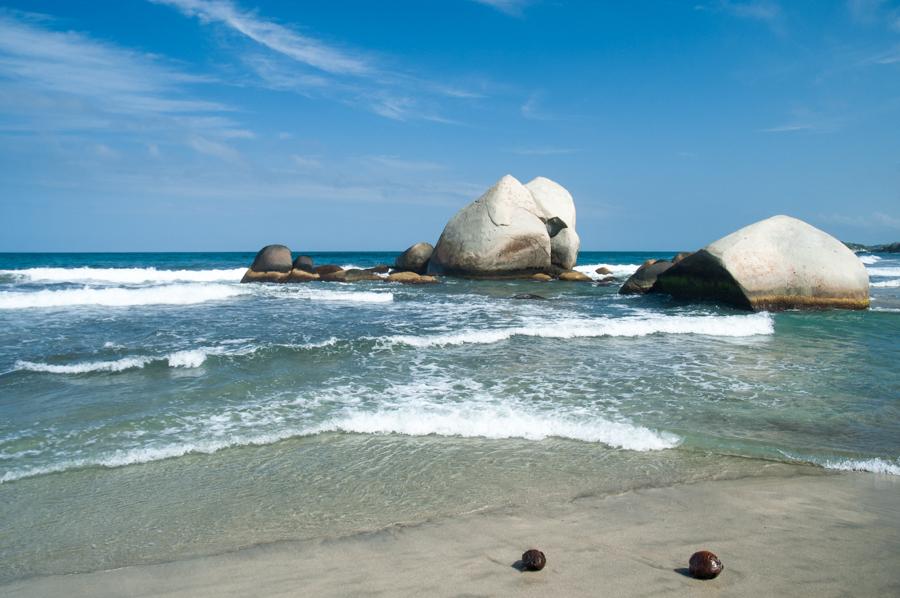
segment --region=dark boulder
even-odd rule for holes
[[[292,268],[292,259],[291,250],[287,247],[283,245],[268,245],[260,250],[256,255],[253,262],[249,268],[255,272],[277,272],[288,273]]]
[[[421,242],[413,245],[403,252],[395,261],[395,269],[399,271],[407,271],[414,272],[418,274],[425,274],[427,270],[429,261],[435,248],[430,244],[425,242]]]
[[[643,294],[649,292],[655,283],[658,276],[673,266],[673,262],[666,260],[658,260],[652,259],[646,261],[623,285],[618,292],[621,294]]]
[[[546,561],[546,557],[542,551],[535,549],[530,549],[523,553],[521,560],[523,569],[529,571],[540,571],[545,567]]]
[[[314,272],[314,266],[313,259],[309,256],[301,255],[296,258],[293,263],[293,270],[300,270],[308,272]]]

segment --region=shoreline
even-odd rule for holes
[[[583,496],[523,513],[512,507],[500,507],[408,525],[402,523],[331,539],[275,542],[210,556],[86,573],[25,578],[0,587],[7,596],[148,596],[297,595],[337,596],[383,593],[390,595],[543,595],[553,591],[567,596],[594,595],[599,587],[608,595],[681,595],[705,589],[737,596],[780,595],[808,596],[887,595],[900,590],[900,571],[890,565],[900,557],[900,481],[894,476],[852,472],[821,472],[688,483],[601,496]],[[716,580],[701,583],[680,573],[692,551],[710,548],[724,560],[726,571]],[[540,573],[521,573],[512,566],[525,549],[535,546],[547,553],[548,567]]]

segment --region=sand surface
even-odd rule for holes
[[[538,511],[495,510],[412,526],[394,526],[383,530],[334,540],[280,543],[209,557],[98,572],[22,580],[0,588],[0,595],[11,597],[40,596],[396,596],[757,596],[900,596],[900,478],[862,473],[824,473],[807,468],[809,475],[709,482],[602,497],[585,497]],[[696,581],[680,572],[693,551],[703,548],[715,551],[727,566],[723,574],[713,581]],[[522,573],[513,566],[524,549],[535,546],[547,553],[548,565],[541,573]]]

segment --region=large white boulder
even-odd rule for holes
[[[478,199],[460,210],[447,224],[436,246],[429,262],[428,273],[483,277],[518,275],[546,270],[550,268],[551,245],[543,210],[537,204],[530,191],[512,176],[506,175]]]
[[[869,304],[869,283],[867,271],[856,255],[841,242],[828,234],[796,218],[780,215],[750,225],[720,239],[679,262],[660,275],[652,288],[653,292],[665,292],[677,297],[719,300],[749,309],[763,310],[832,308],[865,309]]]
[[[580,246],[580,239],[576,231],[576,212],[573,198],[567,190],[557,183],[544,177],[536,177],[526,185],[542,213],[544,220],[550,220],[556,218],[566,225],[564,229],[554,235],[552,228],[547,228],[551,235],[551,263],[566,269],[571,269],[575,266]]]

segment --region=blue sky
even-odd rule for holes
[[[298,250],[400,250],[419,240],[435,241],[452,214],[508,172],[524,182],[542,174],[564,184],[575,196],[583,250],[695,249],[747,223],[778,213],[795,215],[845,240],[873,242],[900,240],[900,3],[874,0],[793,2],[718,0],[601,3],[558,0],[499,0],[274,2],[263,0],[123,0],[119,2],[0,2],[0,251],[90,251],[251,250],[276,241]]]

